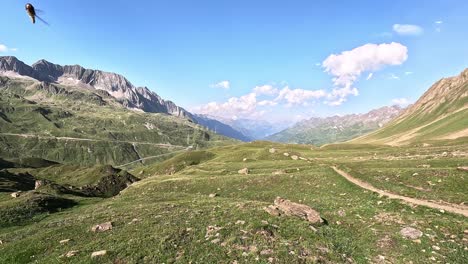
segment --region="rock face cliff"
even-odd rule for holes
[[[56,83],[64,85],[70,85],[90,89],[104,90],[114,97],[125,106],[131,109],[138,109],[146,112],[161,113],[165,113],[179,117],[192,118],[192,116],[189,112],[170,101],[163,100],[160,96],[150,90],[146,87],[136,87],[123,76],[115,73],[111,73],[98,70],[86,69],[79,65],[67,65],[63,66],[49,62],[45,60],[41,60],[30,66],[15,58],[17,57],[0,57],[0,74],[15,75],[33,78],[39,81],[51,83]]]

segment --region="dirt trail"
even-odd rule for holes
[[[421,199],[412,198],[395,194],[375,188],[370,184],[362,181],[353,177],[349,174],[335,167],[332,167],[333,170],[345,178],[349,181],[359,186],[360,187],[390,198],[391,199],[396,199],[404,201],[412,204],[424,206],[453,213],[460,214],[468,218],[468,206],[446,203],[443,204]]]

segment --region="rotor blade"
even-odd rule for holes
[[[39,9],[35,9],[36,15],[37,13],[40,14],[45,14],[45,12],[43,10]]]
[[[49,23],[44,20],[40,17],[36,15],[36,19],[37,18],[42,22],[48,26],[50,26]]]

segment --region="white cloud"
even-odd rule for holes
[[[211,102],[205,105],[195,108],[195,111],[202,114],[207,114],[220,116],[227,117],[231,118],[235,116],[237,117],[239,116],[250,117],[256,114],[257,101],[255,93],[250,93],[240,97],[234,97],[230,98],[227,102],[221,103],[215,102]]]
[[[0,44],[0,53],[12,52],[16,52],[17,50],[17,48],[10,48],[3,44]]]
[[[442,27],[443,21],[437,21],[433,22],[435,23],[435,30],[436,32],[440,32],[442,31]]]
[[[288,106],[305,104],[309,101],[313,99],[316,99],[324,97],[328,94],[323,90],[313,90],[295,89],[291,89],[287,86],[280,91],[278,97],[274,100],[277,102],[281,101],[285,101],[288,105]]]
[[[264,100],[262,101],[261,101],[257,104],[260,106],[275,106],[279,103],[269,100]]]
[[[389,79],[395,80],[399,80],[400,78],[400,77],[392,73],[391,73],[389,77]]]
[[[338,105],[346,101],[346,97],[350,95],[358,95],[357,88],[352,87],[362,74],[366,72],[374,72],[388,65],[400,65],[408,59],[408,51],[407,47],[399,43],[393,42],[389,44],[366,44],[349,51],[345,51],[339,54],[331,54],[322,64],[326,72],[333,76],[333,82],[335,87],[332,92],[328,97],[328,104]]]
[[[423,28],[417,25],[405,24],[394,24],[393,27],[393,29],[397,34],[402,35],[419,35],[423,33]]]
[[[373,73],[369,73],[368,77],[365,79],[368,80],[372,79],[373,75]]]
[[[230,82],[226,80],[227,81],[222,81],[215,84],[210,85],[210,87],[214,88],[218,88],[228,90],[230,87]]]
[[[238,97],[233,97],[224,102],[213,102],[194,108],[193,111],[200,114],[206,114],[228,118],[243,118],[256,119],[264,116],[267,111],[273,110],[264,107],[273,107],[279,105],[287,106],[306,105],[313,100],[314,100],[328,96],[324,90],[315,90],[291,89],[287,86],[280,90],[270,85],[264,85],[262,86],[257,86],[248,94]],[[259,96],[265,97],[265,100],[258,101]]]
[[[252,91],[258,95],[274,95],[278,94],[279,90],[275,88],[271,85],[265,85],[261,86],[256,86]]]
[[[407,98],[397,98],[392,100],[392,104],[397,105],[403,107],[409,106],[410,102]]]
[[[406,75],[411,75],[414,73],[410,71],[406,71],[405,74]]]

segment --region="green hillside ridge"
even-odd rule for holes
[[[437,82],[413,105],[409,108],[399,117],[381,129],[369,134],[351,141],[351,143],[359,143],[363,142],[367,143],[395,145],[416,144],[433,144],[438,141],[444,141],[448,139],[459,139],[468,137],[468,99],[468,68],[457,77],[447,78],[441,80]]]
[[[159,155],[182,150],[190,146],[201,148],[233,141],[224,137],[217,135],[195,124],[189,120],[164,114],[147,113],[129,110],[125,108],[105,92],[52,84],[42,83],[30,80],[0,77],[0,156],[7,158],[30,157],[42,158],[62,163],[81,164],[106,164],[119,165],[146,157]]]

